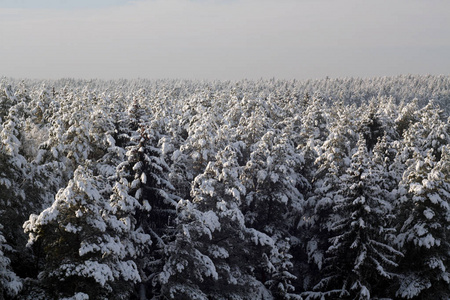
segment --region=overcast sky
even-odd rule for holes
[[[405,74],[450,74],[450,0],[444,0],[137,0],[0,0],[0,76],[23,78],[59,78],[63,77],[112,79],[117,78],[169,78],[238,80],[244,78],[312,79],[328,77],[366,77]]]

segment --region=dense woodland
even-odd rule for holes
[[[297,299],[448,299],[450,295],[450,76],[411,76],[366,79],[330,79],[303,81],[266,80],[229,82],[221,81],[140,80],[88,81],[68,79],[49,81],[2,79],[0,83],[0,299]]]

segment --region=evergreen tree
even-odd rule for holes
[[[134,223],[127,211],[127,206],[133,199],[123,198],[124,190],[119,184],[115,186],[111,204],[105,196],[110,190],[101,178],[96,178],[90,170],[84,167],[79,167],[66,188],[59,191],[52,206],[46,209],[39,215],[31,215],[29,220],[24,224],[25,231],[29,234],[29,246],[41,242],[45,255],[45,266],[39,276],[41,283],[50,297],[72,296],[77,293],[84,293],[93,299],[110,299],[113,294],[115,299],[128,299],[134,284],[141,280],[136,264],[134,260],[140,253],[150,237],[139,230],[135,230]]]
[[[399,233],[397,242],[406,255],[401,262],[400,269],[402,273],[400,287],[397,292],[397,296],[408,299],[447,299],[450,286],[449,257],[450,246],[449,242],[450,218],[450,208],[449,201],[450,197],[449,164],[449,145],[441,147],[441,159],[436,162],[432,149],[428,150],[425,157],[420,153],[416,153],[404,175],[402,183],[403,192],[398,209],[403,212],[399,224]]]
[[[34,209],[39,208],[39,203],[33,202],[34,198],[30,197],[33,191],[29,173],[29,165],[22,153],[23,153],[23,146],[20,140],[22,131],[20,127],[21,121],[17,105],[15,105],[10,108],[3,124],[0,124],[0,210],[1,218],[0,225],[3,225],[3,238],[5,239],[4,246],[8,245],[7,255],[14,272],[19,276],[25,276],[29,274],[31,268],[24,262],[30,263],[30,258],[27,252],[23,251],[26,243],[26,236],[23,232],[22,225],[29,215]]]
[[[10,263],[10,259],[6,256],[4,251],[11,250],[6,241],[2,233],[3,226],[0,223],[0,299],[6,299],[11,298],[15,296],[19,293],[22,288],[22,282],[12,269]]]
[[[132,213],[135,216],[138,227],[151,236],[152,244],[147,251],[144,258],[140,261],[140,269],[149,294],[158,295],[160,287],[157,276],[162,270],[164,264],[162,252],[168,242],[172,241],[174,236],[173,229],[173,223],[176,217],[175,213],[177,197],[170,193],[175,189],[168,180],[167,176],[169,168],[162,158],[160,149],[152,146],[152,140],[154,133],[142,126],[139,135],[133,138],[139,138],[137,145],[127,147],[127,161],[118,165],[119,177],[124,179],[128,182],[130,188],[128,194],[137,201],[137,205]]]
[[[171,170],[163,158],[161,151],[157,146],[160,135],[159,128],[152,120],[151,112],[144,109],[141,102],[145,103],[148,93],[141,90],[135,98],[128,110],[128,125],[123,129],[121,145],[125,145],[125,160],[117,164],[117,174],[116,179],[128,186],[127,195],[135,200],[135,206],[129,210],[136,221],[136,226],[151,237],[149,245],[146,249],[144,255],[138,260],[139,270],[143,282],[139,286],[139,295],[140,299],[159,296],[161,287],[158,278],[164,264],[164,257],[163,250],[168,242],[172,241],[174,237],[173,223],[176,217],[175,212],[178,198],[173,194],[174,188],[167,178]]]
[[[402,160],[406,163],[408,159],[412,159],[415,152],[420,151],[424,157],[426,156],[425,152],[432,150],[432,154],[438,160],[440,159],[442,147],[450,143],[450,120],[446,119],[441,108],[433,102],[431,102],[426,106],[414,114],[418,120],[409,127],[404,133],[403,149],[401,150]]]
[[[386,200],[386,191],[382,189],[381,182],[385,179],[378,165],[373,162],[367,151],[364,138],[358,141],[358,150],[352,157],[350,166],[342,177],[339,192],[335,195],[334,220],[331,226],[331,244],[327,251],[324,263],[323,274],[324,276],[315,288],[323,293],[310,293],[309,296],[323,296],[328,299],[340,298],[345,299],[371,299],[375,297],[388,297],[390,292],[385,289],[386,280],[393,279],[392,269],[397,266],[396,259],[402,254],[390,245],[389,239],[392,235],[392,230],[388,226],[391,215],[392,205]]]
[[[357,139],[355,131],[356,125],[351,121],[350,112],[343,107],[339,107],[332,113],[336,115],[335,123],[329,129],[329,134],[325,141],[317,148],[318,152],[318,156],[315,162],[315,167],[316,171],[312,180],[312,187],[304,206],[304,212],[299,222],[298,226],[302,229],[299,239],[301,239],[307,258],[309,264],[307,274],[304,279],[304,288],[310,290],[323,277],[322,270],[324,261],[325,253],[330,246],[331,228],[334,221],[335,214],[333,212],[336,196],[340,188],[341,178],[345,173],[346,169],[350,166],[351,159]]]
[[[366,142],[368,151],[372,151],[378,140],[378,139],[384,135],[384,127],[377,112],[377,106],[375,102],[371,101],[368,106],[362,106],[360,109],[361,112],[366,112],[362,115],[359,126],[359,131],[363,136]]]
[[[248,161],[244,168],[244,172],[242,176],[247,192],[244,204],[242,208],[247,226],[268,235],[273,241],[274,248],[267,257],[267,263],[260,272],[260,280],[266,281],[279,299],[289,299],[294,288],[291,282],[297,278],[291,274],[293,265],[291,261],[292,256],[289,252],[290,244],[297,223],[303,209],[303,197],[298,188],[304,189],[308,184],[307,180],[299,174],[304,161],[302,156],[298,154],[286,136],[278,137],[275,131],[269,131],[262,137],[260,142],[254,145]]]
[[[5,118],[9,111],[9,109],[17,103],[17,98],[15,97],[15,93],[11,85],[6,83],[2,80],[0,83],[0,121]]]
[[[252,270],[261,262],[262,258],[257,256],[250,250],[252,245],[263,247],[268,246],[273,242],[268,236],[255,230],[250,230],[245,227],[244,217],[240,209],[242,199],[245,194],[245,188],[240,182],[239,177],[242,171],[238,161],[241,154],[241,144],[235,144],[227,147],[216,155],[216,161],[209,163],[204,173],[196,177],[192,189],[192,201],[184,200],[179,203],[178,212],[178,233],[175,241],[169,245],[166,251],[169,256],[161,277],[164,294],[169,299],[246,299],[253,298],[272,299],[270,293],[264,288],[263,284],[254,278]]]

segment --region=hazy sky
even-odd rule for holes
[[[136,1],[118,0],[0,0],[0,76],[35,78],[58,78],[63,77],[112,79],[117,78],[138,78],[236,79],[281,78],[365,77],[404,74],[450,74],[450,0],[140,0]]]

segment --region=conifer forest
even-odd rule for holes
[[[36,80],[0,79],[0,299],[48,300],[147,299],[247,300],[288,299],[409,299],[448,300],[450,293],[450,76],[401,75],[395,77],[294,80],[191,81],[185,80]]]

